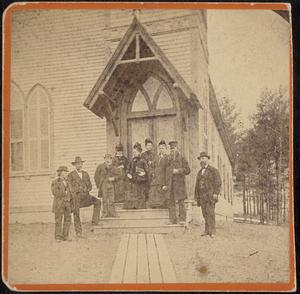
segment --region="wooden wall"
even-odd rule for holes
[[[53,105],[53,155],[52,160],[54,169],[48,174],[31,176],[27,174],[11,178],[10,185],[10,207],[38,205],[50,205],[52,200],[50,189],[50,184],[56,169],[60,165],[66,165],[71,169],[71,163],[77,155],[86,160],[84,168],[89,172],[92,177],[98,163],[103,160],[103,156],[106,151],[106,131],[105,122],[83,107],[83,102],[104,67],[104,52],[102,30],[104,24],[102,11],[33,11],[15,12],[13,16],[12,31],[12,79],[22,90],[26,95],[35,84],[40,83],[48,92]]]
[[[86,160],[84,167],[89,173],[92,179],[97,165],[101,162],[106,151],[106,123],[84,107],[83,103],[99,76],[107,62],[132,20],[132,12],[127,10],[117,11],[86,10],[82,11],[55,10],[45,11],[40,11],[18,11],[14,13],[12,24],[12,80],[19,86],[26,97],[32,87],[38,83],[42,85],[48,92],[53,105],[52,111],[53,117],[53,157],[51,158],[54,168],[46,175],[32,175],[25,173],[16,177],[11,174],[10,185],[10,207],[50,206],[52,199],[50,191],[50,185],[58,165],[66,165],[71,169],[71,163],[76,155]],[[185,10],[164,11],[158,10],[148,10],[140,12],[140,20],[162,50],[200,99],[201,103],[208,99],[208,56],[206,44],[206,34],[205,13]],[[200,109],[198,121],[199,134],[197,143],[202,151],[203,143],[203,114]],[[191,158],[193,170],[189,182],[191,198],[193,189],[195,175],[197,171],[197,161]],[[222,157],[227,158],[219,137],[218,150]],[[225,161],[230,171],[227,159]]]

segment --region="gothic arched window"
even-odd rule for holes
[[[160,81],[156,77],[150,76],[143,85],[139,86],[131,108],[131,112],[146,111],[150,111],[154,112],[162,110],[174,110],[174,103],[172,99],[166,86]]]
[[[40,171],[48,171],[50,168],[50,100],[48,95],[46,91],[42,86],[38,84],[33,87],[29,95],[27,103],[27,115],[28,119],[27,123],[28,135],[28,163],[29,171],[33,172]]]
[[[10,112],[10,164],[12,172],[20,172],[24,171],[24,98],[23,94],[17,85],[13,81],[11,84],[11,89]]]

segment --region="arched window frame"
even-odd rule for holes
[[[133,96],[133,98],[128,105],[128,112],[130,116],[141,115],[145,114],[145,116],[149,115],[149,114],[153,115],[162,114],[162,115],[167,114],[175,114],[178,106],[177,105],[167,83],[159,76],[151,72],[150,72],[145,80],[143,84],[135,84],[136,88],[136,90]],[[143,95],[146,101],[148,106],[148,110],[146,111],[132,111],[132,108],[138,91],[140,91]],[[145,82],[151,77],[157,80],[160,84],[156,91],[154,95],[153,102],[151,102],[151,100],[146,90],[143,85],[145,84]],[[166,90],[172,102],[173,107],[172,108],[164,109],[157,109],[157,106],[160,95],[164,89]]]
[[[23,175],[25,172],[25,152],[26,146],[25,148],[26,143],[25,128],[26,121],[25,123],[25,103],[24,94],[20,87],[13,81],[11,83],[11,92],[10,109],[10,113],[15,110],[22,110],[22,138],[12,138],[11,121],[10,124],[10,174],[13,175]],[[12,167],[12,145],[18,143],[23,143],[22,152],[22,164],[23,168],[20,170],[13,170]],[[22,105],[18,106],[14,105],[13,98],[13,91],[15,91],[22,101]],[[10,116],[10,121],[12,120],[12,116]]]
[[[53,105],[52,100],[50,95],[45,87],[38,83],[33,86],[28,93],[26,97],[25,110],[25,120],[26,126],[25,130],[26,144],[25,152],[26,151],[25,161],[26,173],[27,176],[36,175],[53,174],[54,170],[53,161],[54,156],[53,151]],[[30,108],[29,103],[30,105],[30,99],[32,98],[36,91],[41,91],[47,100],[48,104],[48,134],[47,139],[48,137],[49,159],[49,164],[48,168],[41,168],[41,149],[40,145],[41,141],[40,136],[38,136],[38,168],[34,170],[30,168],[30,142],[29,125],[30,119],[29,115]],[[40,119],[40,114],[38,116]],[[39,128],[38,132],[41,130]],[[40,107],[39,110],[40,112]]]

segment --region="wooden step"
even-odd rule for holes
[[[110,218],[101,218],[99,224],[100,227],[121,227],[119,228],[128,227],[150,227],[155,226],[153,227],[168,225],[169,221],[169,219],[165,217],[166,218],[116,218],[112,218],[108,217]]]
[[[127,231],[131,233],[135,232],[156,233],[168,233],[175,229],[182,229],[183,225],[176,224],[174,225],[170,224],[169,219],[169,213],[167,209],[121,209],[117,208],[116,211],[117,217],[113,217],[101,218],[98,226],[94,226],[90,229],[95,232],[107,229],[119,230],[123,230]],[[120,203],[116,205],[120,207]]]
[[[108,231],[115,233],[141,233],[162,234],[167,234],[176,232],[180,233],[184,233],[185,229],[182,225],[164,225],[166,226],[148,227],[122,227],[124,228],[116,227],[94,227],[94,226],[90,229],[93,234],[101,234]]]
[[[115,209],[118,210],[123,210],[123,205],[125,204],[121,203],[115,203]]]
[[[169,217],[169,213],[167,209],[137,209],[127,210],[123,209],[121,210],[116,210],[117,216],[121,218],[133,219],[137,219],[156,218],[167,218]]]

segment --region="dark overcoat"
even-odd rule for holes
[[[157,156],[155,158],[153,164],[153,170],[151,186],[169,186],[170,184],[170,177],[167,177],[168,160],[168,156],[166,155],[161,156],[163,157]]]
[[[89,174],[85,171],[81,171],[82,175],[81,179],[77,172],[78,171],[74,170],[68,174],[68,181],[70,185],[70,189],[72,194],[74,203],[74,207],[73,207],[75,210],[80,208],[80,202],[84,203],[86,198],[90,197],[89,193],[92,189],[92,184],[90,180]]]
[[[217,169],[210,165],[208,165],[203,174],[202,176],[202,169],[198,172],[195,185],[195,193],[194,197],[197,202],[198,206],[200,206],[205,203],[208,202],[214,203],[218,200],[212,198],[215,193],[216,195],[220,194],[221,184],[221,178],[219,173]]]
[[[114,156],[112,163],[118,170],[118,171],[120,178],[125,178],[126,176],[126,172],[128,164],[128,159],[124,156]]]
[[[153,177],[153,173],[155,157],[155,153],[151,150],[152,151],[148,150],[141,154],[142,160],[143,158],[146,162],[148,167],[148,177],[149,185]]]
[[[108,166],[104,163],[98,166],[95,172],[94,179],[99,192],[98,195],[104,197],[105,197],[107,193],[112,194],[114,194],[110,196],[114,198],[115,190],[115,183],[118,179],[119,177],[117,169],[114,165],[112,165]],[[109,182],[108,178],[113,176],[114,180]]]
[[[169,199],[170,195],[170,177],[167,176],[168,160],[167,154],[162,156],[156,156],[154,160],[153,169],[153,177],[150,185],[149,198],[149,203],[150,207],[154,207],[156,206],[160,207],[166,204],[166,200]],[[168,187],[166,191],[161,188],[164,186]]]
[[[63,212],[65,204],[66,205],[70,205],[70,204],[72,197],[68,181],[65,181],[65,184],[62,178],[59,177],[52,181],[51,188],[52,193],[54,197],[53,201],[52,210],[53,213],[58,213]]]
[[[168,160],[167,175],[169,178],[171,194],[174,198],[176,200],[183,200],[187,198],[186,184],[185,179],[186,175],[189,175],[191,171],[188,163],[184,156],[183,156],[178,152],[176,152],[175,155],[170,154],[169,156],[168,154]],[[178,169],[178,173],[177,174],[173,174],[173,169]]]
[[[126,174],[128,163],[128,159],[124,156],[115,156],[113,159],[113,166],[115,166],[117,170],[118,175],[118,179],[116,183],[115,184],[116,202],[123,201],[124,199],[127,187],[126,182]]]

